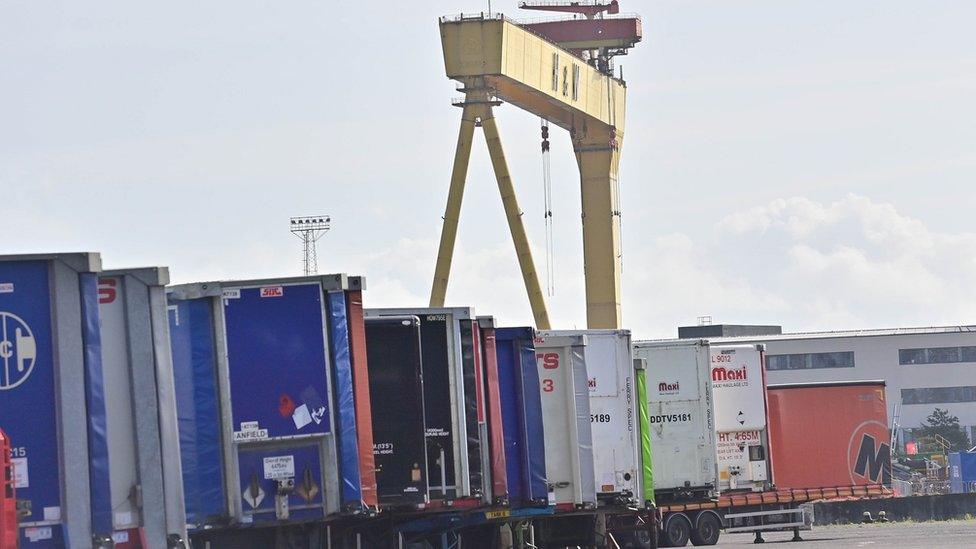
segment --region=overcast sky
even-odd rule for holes
[[[331,213],[335,227],[319,244],[319,270],[367,275],[367,306],[424,305],[428,297],[460,113],[450,105],[455,85],[444,76],[436,17],[485,7],[475,0],[389,2],[253,1],[164,2],[4,0],[0,7],[0,227],[3,253],[92,250],[102,252],[105,266],[169,265],[174,282],[300,274],[300,242],[287,231],[289,215]],[[976,1],[621,0],[622,10],[641,12],[645,40],[621,59],[628,85],[628,118],[622,160],[625,324],[639,337],[672,336],[678,324],[694,324],[698,315],[712,315],[716,322],[782,324],[787,331],[972,323],[976,309],[976,38]],[[448,302],[497,316],[503,326],[532,321],[482,137],[475,144]],[[549,306],[556,327],[585,326],[578,176],[567,134],[557,130],[552,143],[556,287]],[[507,104],[498,110],[501,132],[539,267],[545,271],[539,120]],[[521,17],[515,0],[494,0],[494,8]]]

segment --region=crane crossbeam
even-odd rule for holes
[[[583,123],[593,126],[613,127],[622,136],[626,88],[623,81],[603,73],[572,53],[508,20],[487,18],[442,18],[440,28],[447,76],[463,83],[466,88],[477,86],[476,82],[484,82],[498,98],[549,121],[567,130]]]

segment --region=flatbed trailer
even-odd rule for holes
[[[480,549],[562,549],[568,547],[645,549],[654,537],[652,528],[657,524],[653,510],[641,509],[604,508],[561,512],[550,506],[517,508],[491,506],[468,509],[410,510],[388,510],[372,516],[359,515],[333,516],[323,520],[292,521],[286,525],[265,524],[232,526],[196,531],[191,534],[191,546],[215,549],[258,549],[268,547],[287,547],[299,549],[320,549],[325,547],[337,549],[450,549],[461,547]]]
[[[659,507],[660,534],[658,541],[660,547],[681,547],[691,541],[693,545],[713,545],[717,543],[722,530],[735,533],[755,532],[759,541],[763,531],[794,530],[794,539],[799,539],[799,531],[810,528],[813,521],[812,510],[804,510],[799,507],[803,504],[832,499],[893,497],[893,493],[890,488],[877,484],[803,489],[783,489],[760,492],[727,493],[713,500],[672,503]]]

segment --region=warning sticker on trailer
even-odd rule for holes
[[[13,293],[14,291],[14,284],[12,283],[0,283],[0,294],[5,293]]]
[[[14,477],[14,489],[24,489],[29,488],[28,458],[24,457],[14,458],[11,461],[13,465]]]
[[[288,455],[286,456],[276,456],[263,458],[263,462],[264,478],[270,480],[278,480],[291,478],[295,477],[294,455]]]

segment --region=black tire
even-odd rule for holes
[[[716,545],[719,539],[721,530],[721,520],[715,513],[709,512],[702,512],[697,518],[697,527],[690,532],[690,539],[693,545],[698,546]]]
[[[660,533],[659,544],[660,547],[684,547],[688,542],[692,533],[692,524],[688,517],[682,513],[678,513],[665,518],[663,526]]]

